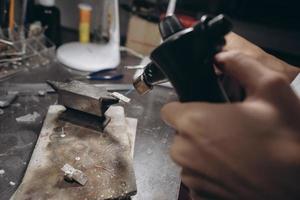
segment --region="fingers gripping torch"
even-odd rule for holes
[[[170,81],[176,91],[181,102],[192,102],[196,101],[217,102],[227,102],[227,97],[223,89],[218,80],[214,70],[214,55],[220,51],[225,44],[225,40],[224,36],[230,32],[232,28],[231,22],[223,15],[219,15],[215,17],[203,16],[199,22],[193,27],[185,29],[178,19],[175,15],[167,15],[159,24],[160,32],[164,42],[154,50],[150,56],[152,62],[145,67],[143,74],[138,77],[134,80],[134,87],[140,94],[144,94],[153,89],[154,86],[164,82]]]

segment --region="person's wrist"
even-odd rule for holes
[[[272,66],[273,69],[278,72],[283,74],[288,80],[290,82],[292,82],[300,72],[300,68],[296,67],[285,62],[279,59],[268,53],[263,51],[257,54],[257,59],[262,63],[266,65]]]
[[[299,68],[295,66],[290,65],[288,68],[289,68],[289,72],[288,72],[290,80],[293,81],[297,76],[300,72],[300,68]]]

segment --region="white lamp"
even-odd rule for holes
[[[105,69],[109,69],[116,68],[120,63],[120,33],[118,0],[105,0],[103,4],[104,8],[106,8],[102,10],[109,13],[104,18],[108,16],[112,19],[109,19],[110,23],[109,28],[109,42],[105,44],[95,43],[87,43],[73,42],[60,46],[57,50],[57,57],[60,62],[65,65],[73,69],[81,71],[90,72],[94,72]]]

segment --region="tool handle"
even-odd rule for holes
[[[179,97],[179,100],[183,102],[203,101],[210,102],[227,102],[227,97],[221,85],[220,85],[214,70],[214,55],[222,48],[225,43],[224,36],[231,30],[232,26],[228,19],[222,15],[220,15],[214,18],[204,18],[195,26],[191,29],[185,29],[170,36],[157,48],[152,52],[151,57],[152,60],[156,65],[170,81],[174,87]],[[148,75],[145,72],[144,75]]]

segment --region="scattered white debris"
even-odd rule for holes
[[[39,101],[40,103],[40,98],[36,96],[32,96],[31,99],[32,100],[38,103]]]
[[[38,95],[41,96],[45,96],[46,95],[46,91],[42,90],[40,90],[39,92],[38,90]]]
[[[62,127],[61,135],[60,135],[63,139],[66,135],[64,133],[64,127]]]
[[[81,171],[77,169],[76,169],[70,165],[69,164],[65,164],[61,169],[65,174],[64,175],[65,178],[72,181],[75,181],[82,185],[85,185],[88,180],[88,177]]]
[[[121,185],[122,187],[126,187],[126,182],[122,182]]]
[[[34,123],[40,116],[40,114],[36,112],[33,112],[33,114],[29,114],[22,116],[21,116],[17,118],[16,119],[17,122],[22,123]]]
[[[113,92],[112,94],[111,92],[111,96],[112,96],[126,103],[130,103],[131,99],[122,94],[121,94],[117,92]]]
[[[0,170],[0,175],[1,175],[5,174],[5,170],[1,169]]]
[[[167,138],[163,138],[162,141],[163,144],[165,144],[169,141],[168,140]]]
[[[15,186],[17,184],[15,182],[11,181],[8,183],[12,186]]]
[[[153,153],[153,152],[149,147],[147,150],[147,154],[149,155]]]
[[[75,160],[78,161],[82,158],[79,157],[76,157]]]
[[[19,103],[15,103],[11,105],[14,107],[20,107],[22,105]]]
[[[2,109],[0,109],[0,115],[3,115],[4,114],[4,110]]]

